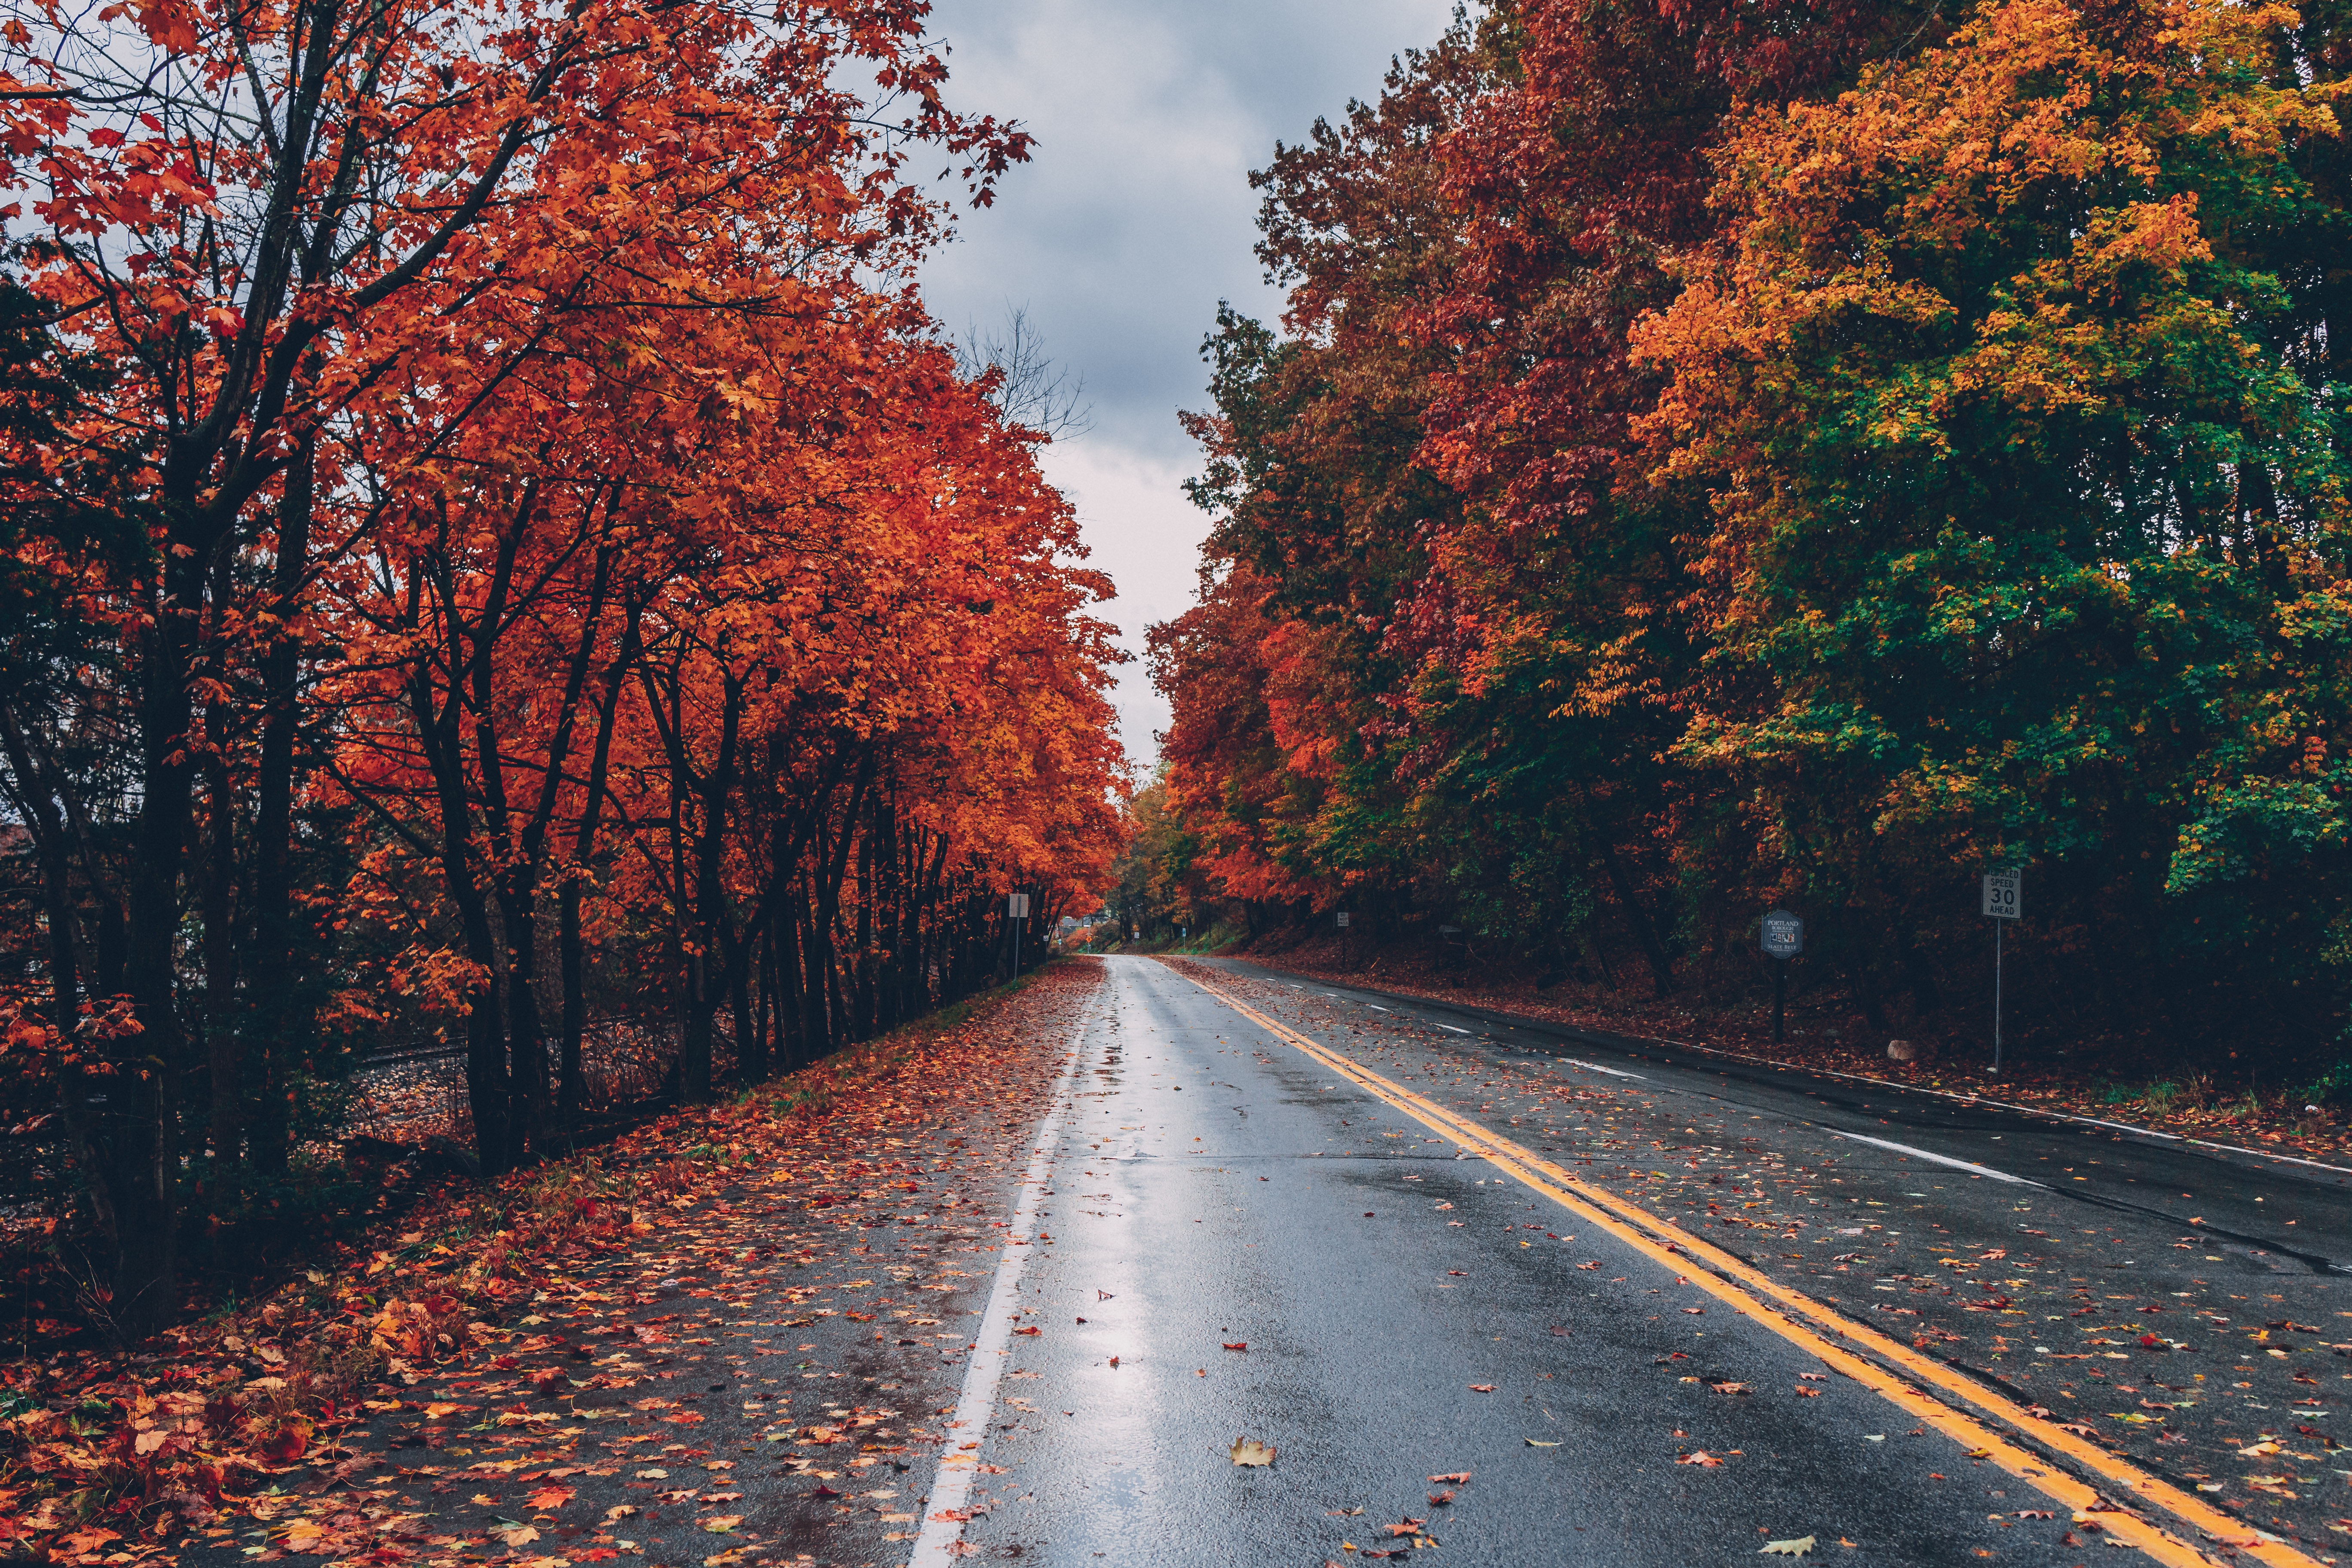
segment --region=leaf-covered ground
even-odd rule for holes
[[[77,1564],[323,1561],[351,1564],[506,1563],[540,1568],[623,1559],[665,1565],[874,1563],[912,1533],[964,1366],[964,1320],[979,1310],[1034,1128],[1099,965],[1084,960],[1057,964],[974,1010],[857,1047],[720,1106],[678,1113],[588,1155],[482,1186],[451,1184],[371,1246],[326,1260],[267,1300],[131,1354],[20,1362],[5,1370],[6,1453],[0,1466],[0,1544],[15,1558]]]
[[[1958,1051],[1946,1042],[1933,1061],[1906,1066],[1886,1056],[1889,1030],[1870,1030],[1860,1017],[1791,1012],[1789,1039],[1773,1044],[1769,1001],[1706,1008],[1681,995],[1657,999],[1634,987],[1560,984],[1539,993],[1527,977],[1477,968],[1466,974],[1436,962],[1388,952],[1368,968],[1350,963],[1341,941],[1328,938],[1279,953],[1237,952],[1232,955],[1307,978],[1500,1011],[1585,1028],[1724,1051],[1794,1067],[1852,1074],[1888,1082],[1991,1098],[2071,1114],[2095,1116],[2191,1137],[2252,1145],[2334,1163],[2352,1163],[2352,1122],[2338,1111],[2307,1110],[2299,1096],[2167,1080],[2150,1063],[2146,1044],[2110,1055],[2091,1046],[2063,1061],[2012,1054],[1997,1079],[1987,1071],[1986,1053]]]

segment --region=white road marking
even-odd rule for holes
[[[1641,1081],[1647,1081],[1644,1076],[1575,1058],[1560,1058],[1570,1065],[1616,1077]]]
[[[1022,1195],[1007,1232],[981,1328],[974,1336],[966,1378],[948,1428],[950,1436],[969,1431],[975,1440],[970,1448],[951,1448],[943,1454],[924,1510],[924,1521],[908,1560],[911,1568],[952,1562],[964,1528],[963,1522],[945,1516],[961,1511],[970,1494],[978,1462],[978,1444],[992,1413],[1017,1313],[1019,1283],[1030,1249],[1023,1245],[1032,1240],[1063,1118],[1068,1110],[1083,1056],[1081,1047],[1092,1021],[1090,1016],[1076,1032],[1070,1057],[1038,1132],[1039,1142],[1023,1184]]]
[[[2042,1188],[2045,1184],[1973,1163],[1946,1156],[1897,1142],[1828,1129],[1834,1136],[1903,1153],[1956,1169],[2012,1184]]]
[[[1448,1025],[1441,1024],[1436,1026],[1449,1031],[1467,1035],[1473,1031]]]
[[[1387,1012],[1391,1010],[1376,1004],[1367,1004],[1366,1005],[1373,1010]]]

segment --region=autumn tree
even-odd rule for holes
[[[13,381],[5,426],[15,648],[28,676],[1,691],[13,805],[37,841],[52,991],[22,1039],[31,1077],[87,1110],[70,1153],[99,1236],[98,1296],[115,1328],[138,1334],[177,1310],[183,1156],[209,1152],[206,1204],[222,1204],[288,1149],[286,1098],[313,1058],[321,943],[356,928],[316,905],[343,842],[381,870],[411,822],[333,783],[310,788],[327,713],[310,699],[344,652],[319,615],[321,585],[369,563],[441,597],[412,627],[450,651],[426,729],[467,754],[435,782],[448,824],[437,873],[460,905],[479,888],[503,922],[467,940],[468,965],[409,970],[425,991],[454,979],[489,1080],[491,989],[509,1009],[500,1035],[534,1037],[525,934],[542,878],[593,853],[596,822],[573,746],[604,767],[636,603],[612,520],[690,517],[724,503],[689,484],[655,509],[565,441],[556,420],[534,451],[520,423],[645,366],[644,311],[746,324],[824,321],[872,342],[925,331],[898,284],[946,221],[947,205],[905,163],[945,155],[978,200],[1027,143],[1018,131],[950,110],[915,5],[894,0],[813,0],[769,10],[590,0],[554,16],[510,6],[157,4],[82,16],[25,16],[0,33],[0,116],[23,248],[7,294]],[[673,459],[730,423],[724,384],[705,381],[655,421]],[[596,330],[639,311],[639,359],[614,365]],[[525,576],[495,605],[478,596],[504,553]],[[491,1081],[474,1096],[486,1123],[513,1111]],[[563,700],[547,703],[503,684],[553,677]],[[442,507],[456,525],[445,546],[415,547]],[[204,958],[192,974],[176,948],[193,916]]]

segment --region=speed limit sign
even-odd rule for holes
[[[2015,920],[2021,917],[2021,873],[1986,873],[1982,879],[1982,914],[1987,917],[2003,920]]]

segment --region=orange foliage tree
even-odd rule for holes
[[[530,1154],[579,1104],[589,991],[677,1020],[685,1093],[709,1093],[712,1013],[730,1000],[738,1064],[803,1058],[987,974],[993,890],[1029,886],[1045,920],[1107,864],[1115,754],[1101,692],[1108,653],[1066,510],[1035,472],[1034,444],[933,342],[910,271],[952,218],[906,163],[945,156],[979,203],[1028,143],[1018,129],[950,109],[917,0],[792,0],[775,8],[585,0],[567,7],[160,0],[91,16],[21,12],[0,34],[0,148],[16,199],[5,302],[7,650],[0,738],[34,905],[39,985],[14,996],[9,1051],[20,1089],[44,1099],[87,1226],[87,1308],[130,1334],[177,1312],[184,1215],[265,1213],[294,1147],[330,1119],[329,1084],[385,1027],[462,1016],[478,1152],[492,1170]]]

